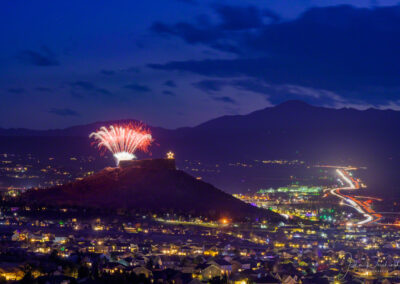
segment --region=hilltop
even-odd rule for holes
[[[194,178],[183,171],[163,169],[149,169],[130,167],[126,168],[107,168],[82,180],[51,188],[45,189],[32,190],[26,193],[23,198],[28,202],[36,205],[67,206],[108,209],[122,209],[137,212],[190,214],[194,216],[206,216],[214,219],[227,218],[238,220],[248,218],[252,219],[257,218],[278,221],[283,219],[279,215],[273,212],[254,207],[243,202],[209,184]]]

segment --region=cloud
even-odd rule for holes
[[[48,47],[44,46],[43,45],[41,49],[39,52],[31,50],[24,50],[18,53],[17,55],[17,59],[18,59],[23,63],[28,65],[39,66],[55,66],[59,65],[59,61],[56,58],[54,54]]]
[[[246,7],[238,6],[220,5],[216,5],[215,9],[217,13],[220,17],[222,22],[219,26],[220,29],[227,30],[232,30],[232,31],[253,29],[262,27],[264,24],[264,20],[263,18],[267,17],[272,19],[275,21],[279,20],[279,16],[274,13],[270,11],[261,11],[258,7],[252,6],[244,6]]]
[[[136,67],[130,67],[122,71],[125,71],[131,73],[140,73],[140,68]]]
[[[36,87],[35,90],[41,92],[51,92],[52,90],[51,88],[39,86],[40,87]]]
[[[232,104],[237,104],[235,100],[227,96],[223,96],[219,97],[214,97],[213,100],[225,103]]]
[[[265,61],[267,59],[257,58],[255,59],[209,59],[199,60],[177,61],[172,61],[165,64],[147,64],[150,68],[169,71],[173,70],[186,71],[210,77],[219,77],[224,78],[239,76],[262,77],[262,71],[266,69]]]
[[[137,83],[133,83],[131,84],[125,85],[124,88],[132,90],[138,92],[150,92],[151,90],[150,88],[144,85],[136,84]]]
[[[79,88],[87,91],[94,90],[95,88],[94,84],[90,82],[86,81],[77,81],[70,84],[70,85],[75,88]]]
[[[71,109],[67,108],[53,108],[48,111],[48,112],[55,115],[63,117],[72,116],[79,116],[81,115],[77,112]]]
[[[96,85],[91,82],[87,81],[76,81],[68,84],[71,88],[71,94],[75,97],[81,98],[85,96],[86,95],[94,96],[101,95],[106,96],[110,96],[114,95],[108,90],[104,88],[96,86]]]
[[[23,88],[9,88],[8,91],[9,93],[16,94],[21,94],[25,93],[25,89]]]
[[[314,88],[285,84],[267,84],[265,81],[256,79],[208,79],[193,83],[195,87],[203,91],[214,95],[223,91],[224,87],[231,87],[243,91],[251,92],[263,95],[272,103],[279,103],[283,101],[294,99],[301,98],[313,103],[324,103],[328,102],[335,104],[344,104],[344,99],[340,95],[334,92],[322,89],[314,89]]]
[[[206,15],[201,15],[194,23],[180,22],[171,25],[159,21],[155,22],[151,25],[150,30],[157,34],[169,36],[176,36],[181,38],[188,43],[193,44],[204,44],[221,51],[238,54],[242,52],[236,43],[248,32],[251,32],[264,26],[266,22],[277,22],[280,18],[278,15],[271,11],[265,9],[261,9],[255,6],[241,6],[219,5],[213,5],[213,9],[219,19],[219,23],[212,23],[212,20]]]
[[[172,61],[165,64],[148,64],[151,68],[169,71],[173,70],[189,72],[206,76],[211,79],[241,77],[261,81],[269,85],[286,85],[290,93],[298,92],[305,94],[305,90],[324,90],[333,94],[339,94],[349,100],[368,101],[376,105],[395,99],[400,89],[399,75],[400,55],[394,47],[400,45],[400,6],[365,8],[358,8],[350,6],[331,6],[310,9],[294,20],[280,21],[277,17],[269,22],[260,22],[256,16],[254,21],[247,21],[243,23],[237,23],[233,20],[240,11],[236,11],[235,7],[215,8],[222,21],[213,24],[185,23],[181,22],[173,25],[159,24],[158,33],[179,37],[191,44],[200,43],[214,49],[227,51],[230,46],[236,57],[227,59],[213,58],[198,60]],[[249,8],[247,15],[266,13]],[[196,87],[207,87],[198,84]],[[296,86],[296,90],[292,88],[288,86]]]
[[[205,92],[216,92],[220,91],[223,87],[223,86],[227,84],[226,82],[218,80],[204,80],[191,84],[195,87]]]
[[[287,91],[280,87],[282,86],[276,85],[272,85],[268,84],[261,80],[253,79],[237,79],[231,81],[231,85],[241,90],[249,91],[265,95],[270,95],[275,94],[279,91]]]
[[[173,92],[168,90],[164,90],[163,93],[165,95],[170,96],[174,96],[177,95]]]
[[[98,94],[99,93],[103,95],[111,96],[112,94],[110,91],[104,88],[98,88],[95,90]]]
[[[156,33],[166,35],[174,35],[183,38],[186,42],[191,43],[208,43],[216,41],[222,37],[222,36],[219,30],[214,30],[194,25],[187,23],[181,22],[171,26],[160,22],[156,22],[151,26],[151,30]]]
[[[105,75],[110,76],[115,74],[116,72],[112,70],[104,70],[104,69],[99,72],[103,75]]]
[[[172,80],[169,80],[165,81],[164,85],[170,87],[174,88],[177,87],[176,83]]]

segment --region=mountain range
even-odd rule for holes
[[[300,101],[289,101],[273,107],[266,108],[246,115],[223,116],[206,122],[197,126],[174,129],[167,129],[149,126],[156,141],[151,149],[154,156],[164,155],[167,150],[175,150],[177,159],[193,159],[207,161],[232,161],[252,159],[303,159],[315,162],[336,163],[344,162],[361,164],[371,162],[375,159],[398,157],[400,141],[400,132],[396,130],[400,124],[400,111],[369,109],[364,111],[348,108],[334,109],[312,106]],[[117,122],[136,121],[134,120],[100,122],[54,130],[4,129],[0,129],[0,146],[3,151],[16,152],[37,152],[55,155],[95,153],[95,149],[90,146],[88,134],[102,126]]]

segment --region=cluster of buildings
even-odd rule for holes
[[[0,190],[12,189],[21,190],[36,187],[48,187],[63,184],[70,181],[83,178],[94,173],[94,171],[98,169],[95,162],[96,158],[89,156],[73,156],[62,159],[51,157],[39,157],[32,154],[18,154],[0,153]]]
[[[354,225],[360,216],[350,207],[339,204],[338,200],[327,194],[331,184],[326,172],[321,172],[317,179],[326,183],[320,186],[313,185],[314,180],[307,186],[298,185],[298,177],[290,177],[294,182],[288,187],[279,187],[261,190],[253,194],[236,194],[235,197],[254,206],[270,209],[286,217],[288,221],[277,224],[268,223],[264,221],[236,223],[228,219],[213,221],[198,217],[169,215],[157,216],[150,213],[146,215],[126,216],[122,211],[108,216],[101,212],[91,212],[78,208],[14,207],[4,203],[0,209],[0,281],[24,281],[28,283],[231,283],[239,284],[254,283],[400,283],[400,233],[395,226],[380,226],[372,224],[364,227]],[[72,157],[62,166],[51,159],[42,161],[30,155],[22,161],[22,157],[3,154],[0,158],[0,174],[2,178],[25,181],[35,181],[42,186],[49,186],[90,175],[93,161],[89,159]],[[227,168],[248,168],[270,166],[306,167],[302,161],[274,160],[208,165],[193,161],[185,161],[183,169],[192,172],[200,179],[204,176],[219,174]],[[5,199],[18,196],[22,188],[3,186]],[[67,170],[69,163],[76,164]]]
[[[39,214],[28,214],[31,208],[3,208],[0,220],[0,276],[8,281],[19,280],[29,277],[54,283],[93,283],[115,279],[127,279],[134,282],[151,283],[352,283],[373,283],[378,280],[393,283],[400,281],[400,234],[395,228],[368,227],[342,226],[323,221],[313,222],[290,222],[278,224],[258,223],[233,223],[229,221],[212,222],[198,218],[184,218],[176,216],[163,216],[145,215],[134,218],[119,217],[90,218],[70,209],[59,209],[56,219],[53,212],[47,212],[46,208]]]
[[[320,220],[334,224],[339,224],[346,220],[346,222],[356,222],[360,216],[351,208],[339,203],[337,198],[328,195],[329,187],[305,186],[300,186],[295,184],[287,187],[283,187],[266,189],[262,189],[255,193],[239,194],[233,194],[233,196],[245,202],[258,207],[271,210],[288,218],[299,218],[303,220],[316,221]]]

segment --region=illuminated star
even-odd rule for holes
[[[167,155],[167,159],[174,159],[174,155],[176,155],[171,151],[170,151],[165,155]]]

